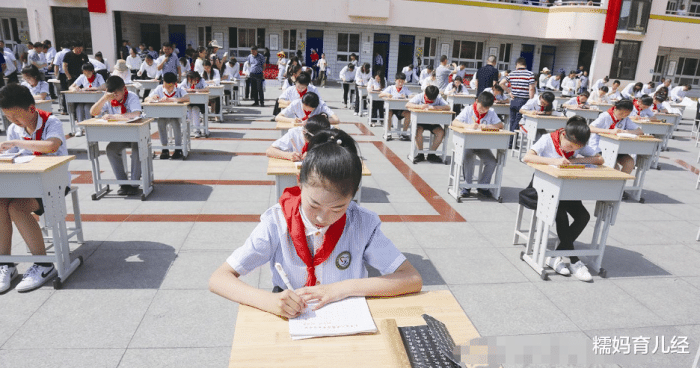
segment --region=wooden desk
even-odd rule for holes
[[[384,98],[384,125],[385,131],[383,137],[386,142],[393,139],[392,135],[396,134],[400,137],[403,132],[401,120],[400,122],[399,120],[397,129],[393,129],[393,115],[389,115],[389,110],[406,110],[406,105],[409,101],[408,99],[404,99]]]
[[[287,368],[292,367],[410,367],[399,333],[395,326],[390,327],[389,323],[392,319],[398,327],[425,325],[422,314],[429,314],[445,324],[451,336],[457,345],[463,345],[471,340],[480,336],[450,291],[440,290],[388,298],[367,298],[370,311],[379,331],[373,334],[316,338],[304,340],[291,340],[287,320],[269,313],[243,305],[239,305],[229,367],[283,367]]]
[[[436,154],[441,156],[444,163],[447,164],[446,157],[446,147],[449,140],[449,127],[453,119],[454,113],[453,111],[437,110],[431,110],[409,109],[411,113],[411,147],[408,159],[413,161],[417,154]],[[430,150],[430,146],[422,150],[418,150],[415,142],[417,126],[419,124],[435,124],[442,125],[444,130],[444,136],[442,144],[442,150],[434,151]],[[433,136],[431,133],[428,145],[432,143]]]
[[[208,85],[209,90],[209,94],[210,100],[218,98],[219,102],[220,109],[218,114],[215,112],[212,113],[212,116],[219,118],[223,123],[223,113],[224,103],[223,99],[224,93],[224,86],[220,85]],[[208,124],[205,124],[205,136],[209,137]],[[207,105],[207,112],[208,110],[208,103]]]
[[[678,114],[682,117],[685,110],[687,106],[682,104],[670,103],[671,107],[678,110]]]
[[[682,115],[678,114],[658,113],[656,113],[653,117],[657,119],[667,123],[671,123],[673,126],[673,130],[671,134],[671,139],[672,137],[673,131],[677,130],[681,120],[682,116]]]
[[[281,131],[281,135],[283,136],[291,129],[295,127],[299,127],[304,125],[303,123],[299,124],[290,123],[286,122],[276,122],[276,124],[275,129]],[[331,127],[336,127],[340,124],[338,123],[331,123]]]
[[[450,171],[448,183],[448,193],[454,197],[458,203],[461,203],[461,188],[495,189],[494,197],[499,203],[502,202],[501,192],[502,172],[505,165],[507,148],[511,138],[516,133],[505,130],[495,131],[467,130],[461,127],[449,126],[453,133],[453,142],[454,146],[450,166]],[[466,149],[493,149],[497,150],[497,164],[495,175],[494,184],[461,184],[464,155]]]
[[[109,184],[122,185],[139,185],[144,189],[140,199],[144,201],[152,191],[154,178],[151,145],[150,123],[155,119],[149,118],[143,118],[138,121],[129,123],[123,122],[111,122],[100,119],[90,119],[77,124],[85,128],[88,145],[88,157],[92,165],[93,182],[95,191],[92,195],[93,200],[99,199],[110,191]],[[133,179],[129,180],[115,180],[102,179],[99,161],[99,142],[138,142],[139,156],[142,174],[140,180]],[[123,157],[126,163],[127,158]]]
[[[180,119],[182,136],[182,146],[153,146],[153,149],[182,149],[183,151],[184,158],[187,158],[190,148],[190,124],[186,117],[189,103],[157,102],[159,103],[143,103],[142,106],[145,117],[156,119],[161,118],[175,118]]]
[[[597,106],[590,105],[592,106],[587,109],[578,108],[570,107],[565,107],[565,116],[570,117],[577,115],[582,117],[586,119],[589,123],[594,120],[598,118],[598,117],[603,111],[599,110]]]
[[[644,200],[641,196],[645,175],[651,164],[653,158],[657,153],[661,140],[656,138],[624,138],[614,134],[601,133],[600,136],[599,146],[602,155],[605,161],[605,165],[614,169],[618,154],[623,154],[636,155],[636,167],[633,185],[625,187],[625,190],[635,192],[634,199],[643,203]]]
[[[673,133],[673,124],[654,119],[652,120],[646,119],[632,119],[636,124],[640,126],[645,134],[650,134],[662,140],[661,144],[658,145],[657,153],[654,155],[651,166],[652,168],[659,169],[658,164],[659,156],[661,151],[667,150],[668,142]]]
[[[190,92],[188,89],[188,95],[187,95],[190,99],[189,104],[192,105],[200,104],[204,105],[204,110],[202,118],[202,123],[204,127],[204,134],[207,138],[209,135],[209,130],[208,125],[209,119],[209,102],[210,92]],[[223,89],[222,87],[221,93],[223,93]],[[188,142],[189,140],[189,133],[188,135]]]
[[[70,179],[68,170],[69,162],[73,160],[76,156],[40,156],[27,163],[19,164],[0,164],[0,198],[41,198],[45,209],[44,215],[46,223],[52,230],[54,255],[40,256],[28,255],[20,256],[16,255],[0,256],[0,262],[51,262],[56,264],[58,276],[54,281],[54,288],[60,289],[63,281],[67,279],[82,262],[82,257],[71,260],[65,217],[66,218],[65,191]]]
[[[602,112],[604,112],[610,109],[613,105],[614,104],[602,103],[590,103],[591,107],[595,106],[596,107]]]
[[[268,164],[267,175],[275,175],[275,186],[277,198],[281,197],[285,189],[289,187],[298,186],[297,178],[300,173],[300,162],[296,163],[288,160],[274,158],[270,158]],[[359,205],[361,202],[362,182],[361,181],[359,187],[354,199]],[[364,176],[371,176],[371,172],[363,161],[362,174]]]
[[[553,102],[553,108],[554,110],[558,110],[563,104],[569,101],[572,97],[564,96],[555,96],[555,100]]]
[[[73,104],[78,103],[82,103],[93,104],[100,100],[104,93],[103,91],[67,91],[62,92],[67,105],[69,117],[70,118],[71,130],[70,134],[73,135],[77,132],[76,123],[74,112]]]
[[[528,151],[537,138],[537,130],[542,129],[548,131],[553,131],[565,127],[568,117],[561,115],[545,115],[523,114],[520,124],[524,127],[527,132],[527,147],[526,151]]]
[[[144,96],[143,94],[142,100],[148,97],[145,92],[146,90],[150,90],[151,91],[155,89],[160,85],[160,81],[156,79],[153,79],[149,80],[135,80],[135,82],[137,82],[141,84],[141,90],[143,90],[144,92]]]
[[[476,100],[476,96],[472,94],[454,94],[452,95],[446,95],[446,99],[450,107],[450,110],[454,110],[454,105],[462,105],[466,106],[473,105]]]
[[[533,186],[538,192],[538,202],[536,212],[537,229],[535,241],[526,244],[534,244],[521,253],[521,259],[529,265],[539,274],[543,280],[547,279],[548,275],[544,268],[544,261],[546,256],[554,257],[559,256],[584,256],[593,257],[593,263],[588,262],[587,266],[597,272],[601,277],[605,277],[606,271],[600,267],[606,244],[609,227],[613,225],[618,211],[626,180],[635,179],[632,176],[605,166],[586,169],[561,169],[548,165],[535,164],[529,163],[535,170],[533,181]],[[550,227],[554,225],[558,206],[560,200],[596,200],[596,205],[594,215],[596,219],[592,241],[592,249],[564,250],[547,250]]]

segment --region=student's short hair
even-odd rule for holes
[[[553,93],[548,91],[541,94],[540,97],[547,102],[548,102],[549,106],[552,106],[553,102],[555,99],[555,97]]]
[[[164,42],[162,45],[162,47],[168,47],[172,48],[172,44],[168,42]]]
[[[495,91],[498,91],[502,93],[504,93],[504,91],[502,87],[498,84],[493,84],[495,85],[491,88]]]
[[[299,180],[302,185],[320,185],[327,189],[332,189],[343,196],[354,196],[358,189],[362,176],[362,161],[359,156],[356,143],[352,137],[342,130],[333,128],[317,132],[309,142],[308,151],[301,168]]]
[[[304,73],[303,73],[298,77],[296,79],[296,83],[307,86],[310,84],[311,80],[310,76],[308,74]]]
[[[52,42],[50,40],[47,39],[43,41],[44,45],[50,45],[48,46],[52,45]]]
[[[609,80],[609,76],[606,76],[602,79],[606,82],[610,81]]]
[[[371,65],[368,63],[364,63],[361,68],[361,71],[364,73],[369,73],[371,69]]]
[[[652,97],[648,95],[645,95],[640,98],[640,102],[642,105],[649,106],[653,105],[653,101],[654,101],[653,97]]]
[[[520,65],[525,66],[527,65],[527,60],[525,58],[521,57],[519,57],[516,61],[516,65]]]
[[[577,71],[575,70],[570,70],[568,74],[570,75],[573,74],[577,74]]]
[[[583,91],[578,95],[581,96],[588,98],[590,97],[590,95],[589,91],[584,91],[586,90]]]
[[[187,79],[199,80],[201,79],[201,75],[198,72],[194,71],[189,71],[186,76]]]
[[[82,47],[80,48],[84,47],[83,43],[80,41],[74,41],[72,42],[72,46],[73,48]]]
[[[147,59],[153,60],[153,57],[149,54],[147,54],[145,58],[145,59],[149,60]]]
[[[620,80],[615,80],[614,79],[613,84],[617,84],[620,85],[621,84]]]
[[[665,82],[665,78],[663,77],[661,77],[660,80],[661,83]]]
[[[428,65],[426,69],[429,70],[434,70],[434,66],[432,63]]]
[[[433,85],[428,85],[430,86],[427,86],[424,92],[426,97],[430,100],[435,100],[438,96],[440,92],[438,87]]]
[[[35,65],[30,65],[26,67],[25,67],[21,70],[21,74],[26,75],[28,75],[33,78],[37,80],[41,80],[41,75],[38,69]]]
[[[607,86],[602,86],[598,89],[604,91],[606,94],[609,90],[609,88]]]
[[[406,79],[406,75],[404,73],[400,72],[395,74],[395,80],[403,80],[405,81]]]
[[[467,63],[465,62],[461,62],[460,65],[465,67],[466,68],[467,67]]]
[[[96,59],[98,57],[102,58],[100,57],[103,57],[103,55],[101,51],[98,51],[95,55]]]
[[[252,45],[250,49],[252,52],[252,50],[256,50],[257,51],[259,47],[257,46],[259,45]]]
[[[318,95],[316,93],[312,92],[307,92],[302,99],[302,104],[310,107],[314,109],[318,107],[320,103],[320,99]]]
[[[349,70],[354,70],[355,66],[353,63],[349,63],[347,66]]]
[[[123,79],[121,77],[112,75],[108,78],[107,79],[105,83],[107,92],[114,92],[119,90],[125,88],[125,83]]]
[[[410,69],[414,69],[414,65],[413,64],[409,64],[407,67]]]
[[[170,72],[163,74],[163,82],[166,83],[176,83],[177,81],[177,75],[174,73]]]
[[[660,93],[658,92],[654,94],[654,100],[658,101],[663,102],[667,100],[667,95],[662,93]]]
[[[652,81],[651,81],[647,84],[651,87],[649,88],[653,88],[657,85]]]
[[[567,139],[573,143],[577,144],[582,146],[587,144],[591,134],[590,129],[588,125],[587,120],[581,116],[576,115],[569,118],[564,129],[564,134]]]
[[[88,62],[88,63],[83,64],[81,68],[82,68],[81,70],[85,71],[89,71],[94,73],[95,71],[94,65],[92,63]]]
[[[507,73],[505,74],[510,74],[511,72],[510,68],[509,70],[508,68],[505,72]]]
[[[688,91],[690,91],[692,88],[691,84],[687,83],[689,84],[685,84],[685,87],[686,85]]]
[[[41,42],[37,42],[33,44],[34,47],[39,48],[43,48],[44,46],[45,45]]]
[[[330,129],[331,125],[327,117],[322,114],[318,114],[320,115],[315,115],[309,118],[304,126],[305,134],[306,137],[309,141],[318,132],[323,130]]]
[[[634,107],[634,105],[632,101],[628,99],[624,99],[617,101],[615,104],[615,109],[627,111],[633,111]]]
[[[30,90],[26,87],[16,83],[11,83],[0,89],[0,108],[4,109],[17,108],[27,109],[36,103]]]
[[[635,90],[642,90],[644,86],[645,85],[641,82],[637,82],[637,84],[636,82],[633,88]]]
[[[495,97],[492,93],[485,91],[478,96],[477,101],[481,105],[486,108],[490,108],[494,103]]]
[[[447,56],[446,55],[442,55],[440,58],[440,62],[443,62],[447,60]]]

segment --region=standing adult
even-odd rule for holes
[[[252,98],[255,102],[251,106],[264,106],[264,96],[263,85],[264,77],[263,73],[265,61],[265,57],[261,54],[259,54],[257,46],[251,47],[251,52],[248,56],[247,60],[249,64],[250,70],[251,88]]]
[[[380,52],[375,52],[373,64],[374,64],[373,67],[374,70],[379,70],[380,68],[383,70],[384,61],[382,56],[378,53]]]
[[[5,48],[3,43],[0,47],[0,52],[4,57],[6,64],[6,68],[3,69],[4,75],[8,79],[8,83],[19,83],[18,76],[18,68],[16,59],[12,51],[8,51],[10,50]]]
[[[63,69],[66,76],[67,82],[67,86],[71,86],[82,73],[82,66],[87,63],[89,63],[89,57],[83,53],[83,43],[78,41],[73,44],[73,48],[70,52],[66,53],[63,59]]]
[[[440,58],[440,64],[435,71],[439,90],[443,92],[449,83],[449,76],[456,68],[455,62],[448,66],[448,59],[446,55],[442,55]]]
[[[319,68],[318,63],[319,59],[319,55],[315,49],[312,49],[310,54],[311,66],[314,72],[314,76],[318,76],[319,74]]]
[[[119,50],[120,52],[120,59],[124,59],[124,60],[129,56],[130,52],[129,41],[127,40],[123,40],[122,43],[122,45]]]
[[[318,62],[319,72],[318,80],[320,85],[325,89],[325,85],[327,77],[326,70],[327,72],[327,62],[325,58],[325,54],[322,53],[320,58]]]
[[[487,64],[478,70],[476,74],[477,91],[476,96],[478,96],[482,93],[484,89],[493,87],[493,83],[496,82],[497,84],[499,77],[499,72],[495,66],[497,62],[496,56],[492,55],[487,58]]]
[[[4,53],[0,53],[0,69],[3,75],[7,69],[7,65],[6,61],[4,57]],[[0,78],[0,87],[2,87],[5,85],[4,80],[4,78]]]
[[[535,95],[535,79],[533,73],[527,69],[527,60],[521,57],[516,60],[516,70],[509,73],[507,77],[500,82],[505,91],[510,83],[510,95],[511,99],[510,108],[510,131],[515,131],[522,116],[519,111],[525,103]],[[512,145],[512,136],[511,143]]]
[[[179,77],[181,74],[181,67],[177,57],[173,53],[173,49],[171,44],[167,42],[163,44],[163,48],[164,54],[158,58],[157,62],[158,66],[157,69],[161,72],[161,76],[167,73],[175,73]]]

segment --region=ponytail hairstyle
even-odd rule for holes
[[[540,97],[545,100],[548,104],[545,108],[544,112],[548,112],[552,111],[553,107],[553,103],[555,99],[554,93],[550,92],[544,92]]]
[[[187,58],[183,56],[179,58],[180,65],[184,68],[187,66]]]
[[[325,130],[330,129],[331,125],[327,117],[322,114],[318,114],[320,115],[315,115],[309,118],[303,128],[305,138],[309,141],[319,132]]]
[[[316,186],[320,185],[329,190],[333,190],[344,197],[353,197],[357,191],[362,177],[362,163],[354,139],[345,132],[336,128],[332,128],[316,133],[309,142],[307,155],[303,162],[299,178],[301,186],[307,185]]]
[[[214,72],[211,61],[207,59],[203,61],[203,67],[207,66],[212,67],[212,68],[211,72],[206,72],[208,71],[204,70],[202,77],[204,80],[211,80],[213,76]]]
[[[464,87],[463,80],[461,76],[456,76],[453,78],[452,85],[452,86],[456,93],[457,92],[461,92]],[[458,89],[457,86],[455,84],[456,81],[460,81],[460,85]]]
[[[196,57],[199,58],[201,53],[204,52],[206,53],[207,49],[204,47],[200,47],[202,46],[198,47],[196,54],[197,54]],[[206,60],[207,59],[205,55],[204,60]]]
[[[380,76],[380,86],[382,90],[386,88],[386,80],[382,71],[383,70],[377,70],[374,72],[374,76]]]

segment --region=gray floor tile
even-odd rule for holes
[[[129,344],[129,348],[160,348],[221,347],[230,347],[233,337],[236,316],[238,308],[238,304],[225,299],[206,290],[161,290],[155,297]]]
[[[0,323],[0,349],[4,344],[50,297],[55,291],[47,287],[30,293],[22,294],[18,293],[14,288],[21,279],[21,276],[13,282],[12,288],[0,296],[0,308],[3,312],[3,323]],[[16,308],[19,304],[22,308]],[[0,362],[1,358],[2,354],[0,354]]]
[[[216,222],[212,223],[200,222],[194,224],[191,230],[184,241],[181,250],[226,250],[231,252],[244,244],[246,240],[258,223],[249,223],[237,222],[233,223],[225,222]]]
[[[41,347],[47,349],[85,349],[126,348],[156,292],[155,290],[64,290],[55,293],[29,319],[7,342],[2,348],[7,349],[22,349],[28,346],[36,346],[36,333],[41,330],[42,338]]]
[[[410,231],[424,248],[471,248],[490,247],[491,245],[488,239],[476,230],[475,226],[468,223],[412,223],[410,226]]]
[[[169,269],[164,279],[160,288],[161,290],[176,289],[185,289],[208,290],[208,282],[211,275],[216,269],[224,263],[231,252],[223,251],[184,251],[179,253]],[[255,285],[258,279],[254,279]]]
[[[155,223],[149,222],[123,222],[115,231],[110,240],[115,242],[124,241],[132,242],[134,241],[160,243],[178,249],[183,243],[193,226],[192,222],[172,222],[174,223],[162,222]],[[154,232],[154,227],[159,230]]]
[[[512,264],[496,249],[488,248],[461,248],[457,249],[425,249],[425,251],[431,261],[440,272],[448,285],[524,282],[529,281],[521,272],[513,268]]]
[[[700,276],[700,252],[682,244],[664,244],[660,245],[640,246],[632,246],[630,252],[637,251],[646,259],[675,276]]]
[[[392,223],[390,222],[383,222],[380,227],[385,236],[392,241],[399,250],[414,248],[420,248],[420,244],[413,235],[408,224],[401,222]]]
[[[121,358],[124,353],[125,349],[47,349],[42,347],[37,349],[25,350],[4,350],[0,351],[0,366],[5,367],[24,367],[47,368],[113,368],[117,367]]]
[[[662,278],[647,278],[612,280],[621,288],[633,297],[639,301],[669,324],[681,324],[700,323],[700,314],[697,313],[697,305],[700,305],[700,294],[695,292],[697,290],[689,283],[680,278],[670,277],[664,277]]]
[[[140,368],[144,367],[153,368],[169,368],[180,367],[184,368],[197,367],[223,367],[227,366],[231,351],[230,347],[194,348],[176,348],[154,349],[131,348],[127,349],[118,367],[121,368]]]

